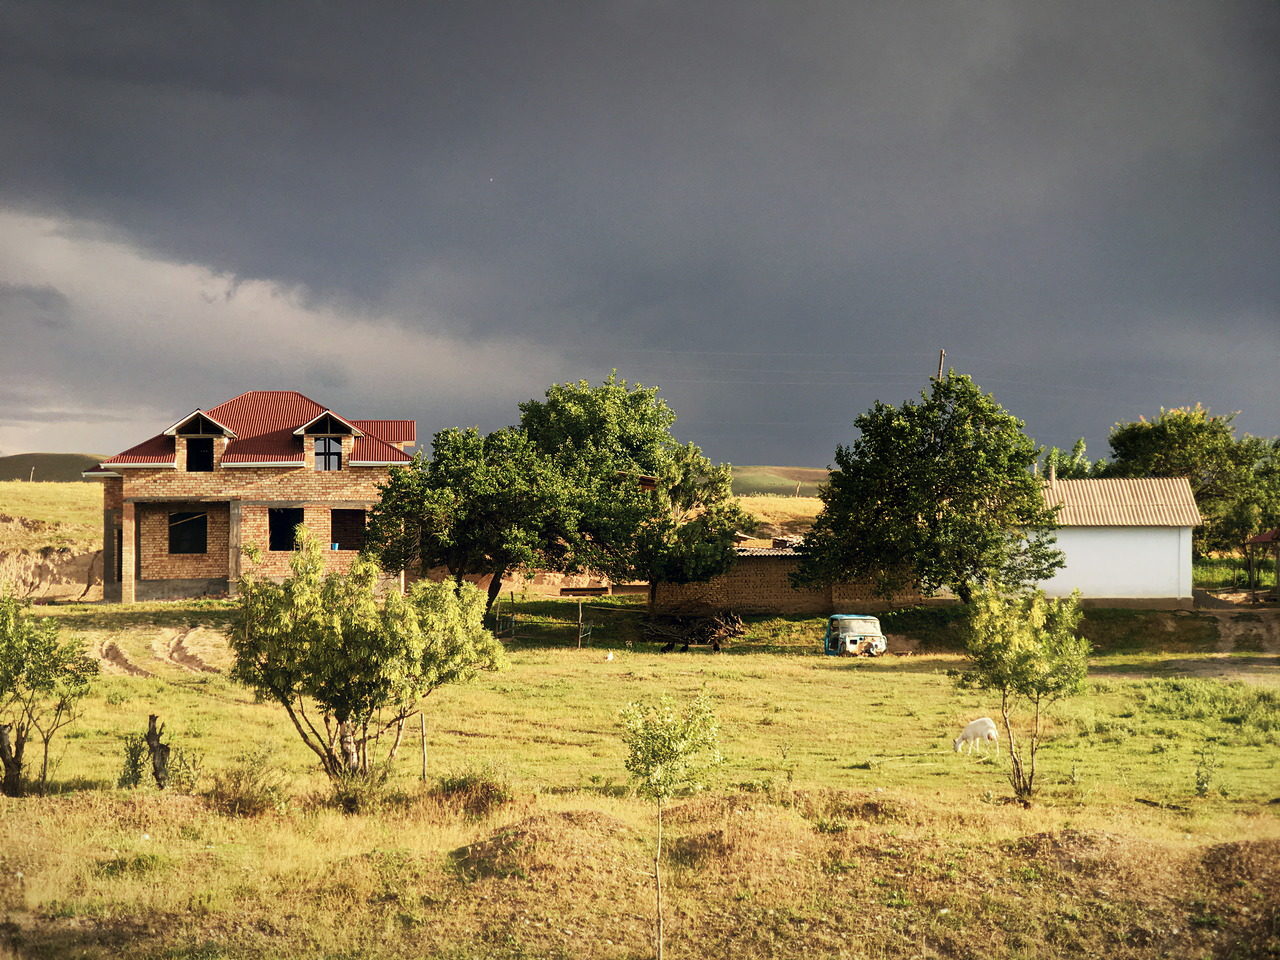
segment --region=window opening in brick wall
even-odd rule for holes
[[[207,550],[208,516],[206,512],[181,511],[169,513],[169,554],[205,554]]]
[[[296,528],[303,522],[304,512],[302,508],[269,508],[268,512],[269,532],[269,551],[291,551],[297,547]]]
[[[315,441],[315,451],[316,459],[315,468],[319,471],[336,471],[342,469],[342,442],[340,437],[318,437]]]
[[[332,509],[331,514],[331,543],[337,544],[339,550],[362,550],[365,544],[365,511],[361,509]]]
[[[186,440],[186,472],[211,472],[214,468],[214,441],[212,437],[194,437]]]

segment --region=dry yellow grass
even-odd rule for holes
[[[821,509],[821,500],[816,497],[758,496],[740,496],[738,500],[743,509],[761,524],[760,533],[764,535],[798,534],[810,529],[813,520]]]
[[[549,640],[514,648],[511,671],[440,691],[428,705],[429,760],[436,775],[485,761],[506,773],[514,798],[478,818],[417,779],[417,737],[407,743],[385,808],[350,816],[325,803],[325,783],[281,712],[216,674],[195,671],[170,657],[173,631],[200,625],[188,638],[206,663],[226,668],[215,637],[230,613],[227,603],[51,608],[92,649],[109,640],[150,676],[105,675],[58,754],[64,794],[0,802],[0,956],[184,958],[632,958],[650,955],[652,808],[625,789],[616,711],[631,698],[665,690],[683,698],[706,688],[724,723],[728,762],[711,794],[679,800],[668,812],[668,947],[671,956],[862,957],[1265,956],[1280,949],[1280,826],[1268,801],[1280,793],[1280,760],[1268,729],[1276,716],[1266,688],[1200,681],[1153,713],[1147,702],[1165,659],[1099,658],[1109,674],[1050,718],[1042,800],[1029,811],[1000,802],[1009,791],[994,763],[949,752],[958,723],[992,709],[979,693],[957,690],[945,673],[960,663],[951,653],[857,662],[816,656],[816,621],[754,622],[745,646],[765,641],[780,652],[659,656],[647,649],[563,649]],[[122,733],[142,729],[149,712],[161,713],[177,746],[203,752],[207,771],[226,768],[246,746],[266,746],[289,778],[290,807],[254,818],[229,817],[201,798],[114,789]],[[1194,796],[1195,748],[1213,737],[1219,746],[1214,792]],[[1221,702],[1234,719],[1179,717]],[[1158,809],[1133,802],[1140,795],[1185,809]],[[1185,665],[1200,654],[1181,652],[1167,662]]]
[[[99,549],[101,545],[102,507],[102,491],[100,483],[73,483],[0,481],[0,551],[37,550],[48,547],[69,548],[74,551]]]

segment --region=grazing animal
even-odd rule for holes
[[[664,654],[671,652],[675,649],[675,642],[671,641],[662,647],[659,652]]]
[[[970,753],[976,750],[981,751],[981,744],[985,742],[991,742],[995,744],[997,757],[999,753],[999,736],[997,726],[991,718],[984,717],[973,721],[964,727],[960,735],[953,741],[953,748],[954,752],[960,752],[962,747],[967,745]]]

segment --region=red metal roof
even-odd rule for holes
[[[237,438],[229,442],[222,458],[222,463],[304,463],[303,437],[293,435],[295,430],[326,412],[334,411],[295,391],[249,391],[204,412],[236,434]],[[385,441],[378,427],[385,424],[391,435],[412,440],[416,432],[414,421],[351,421],[367,435],[356,438],[352,460],[356,462],[383,463],[409,462],[411,457]],[[102,462],[103,467],[135,463],[161,464],[174,463],[174,437],[159,435]]]
[[[1280,528],[1277,528],[1261,533],[1250,538],[1246,541],[1247,543],[1260,544],[1280,542]]]
[[[372,435],[390,443],[416,442],[416,420],[352,420],[351,423],[364,433]]]
[[[174,463],[174,437],[157,435],[120,453],[102,462],[99,466],[107,466],[132,463],[161,464]]]

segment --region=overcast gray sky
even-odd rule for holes
[[[0,2],[0,453],[72,450],[110,454],[246,389],[297,389],[351,417],[416,417],[422,437],[450,425],[504,426],[552,381],[619,375],[659,387],[681,416],[676,431],[722,461],[826,466],[857,415],[878,399],[898,404],[926,386],[941,346],[1047,445],[1086,436],[1096,457],[1113,422],[1200,400],[1254,434],[1280,434],[1280,4],[1271,1],[844,2],[532,2],[276,3]]]

